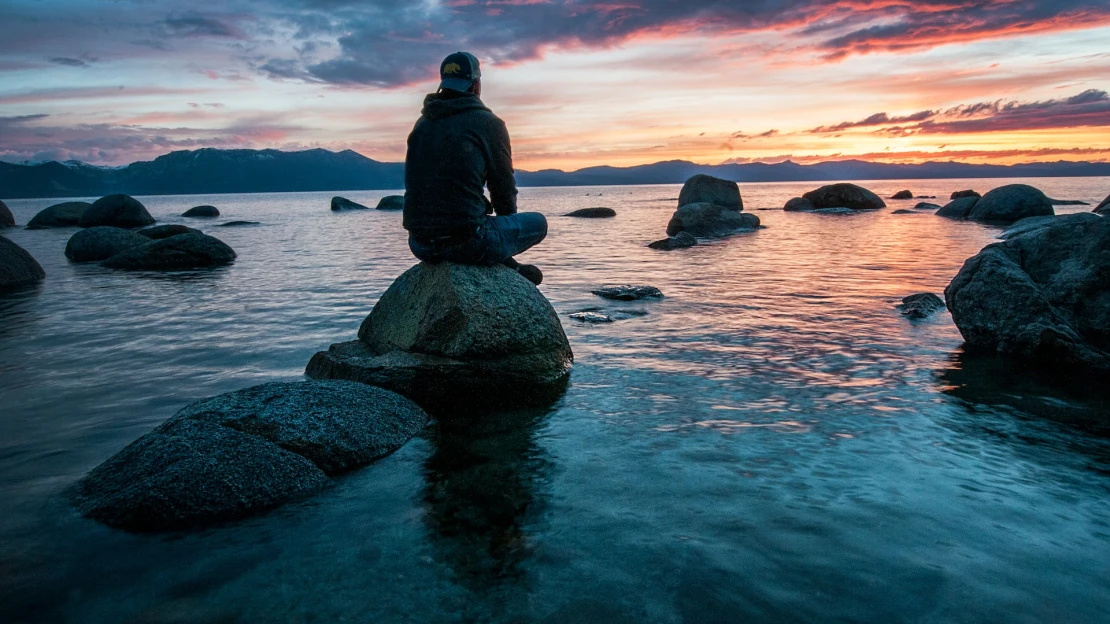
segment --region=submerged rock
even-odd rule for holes
[[[679,195],[678,204],[680,208],[685,205],[704,203],[717,205],[729,210],[743,211],[743,204],[737,183],[703,174],[698,174],[691,177],[685,182]]]
[[[892,212],[892,214],[921,214],[912,210],[904,209],[900,209]]]
[[[266,384],[192,403],[149,434],[143,436],[93,470],[70,490],[71,499],[82,514],[112,526],[141,532],[191,528],[249,516],[314,493],[331,483],[327,476],[363,465],[397,449],[426,424],[429,417],[412,402],[385,390],[347,382],[328,381]]]
[[[941,206],[931,203],[926,202],[922,202],[915,205],[914,208],[916,210],[937,210],[941,209]]]
[[[318,379],[347,379],[389,388],[426,405],[504,405],[548,400],[564,387],[574,358],[557,314],[535,285],[505,266],[484,267],[445,263],[421,263],[405,272],[388,288],[359,329],[359,340],[332,345],[328,351],[317,353],[309,363],[305,374]]]
[[[1048,201],[1054,206],[1084,206],[1091,205],[1087,202],[1078,200],[1064,200],[1049,198]]]
[[[1022,184],[1011,184],[991,190],[977,201],[966,218],[987,224],[1010,224],[1027,217],[1050,215],[1054,214],[1053,206],[1044,193],[1034,187]]]
[[[920,293],[904,297],[901,303],[897,307],[904,316],[915,319],[923,319],[945,308],[945,303],[941,298],[932,293]]]
[[[352,210],[368,210],[368,207],[340,196],[336,196],[331,199],[330,205],[331,211]]]
[[[39,263],[23,248],[6,238],[0,236],[0,289],[26,285],[40,281],[45,278],[45,273]]]
[[[218,224],[219,227],[230,227],[247,226],[260,225],[260,222],[254,221],[236,220]]]
[[[801,197],[791,198],[785,205],[783,210],[788,211],[811,211],[816,210],[816,206],[809,200]]]
[[[675,212],[668,224],[666,232],[669,236],[674,236],[682,232],[686,232],[696,237],[720,237],[747,230],[753,230],[759,227],[760,221],[757,216],[709,203],[694,203],[684,205]]]
[[[93,204],[86,202],[63,202],[49,207],[39,212],[28,222],[26,229],[32,230],[59,227],[77,227],[81,216]]]
[[[100,198],[84,211],[78,221],[78,225],[83,228],[99,226],[111,226],[125,228],[136,228],[154,224],[155,220],[141,202],[127,195],[117,194]]]
[[[15,220],[13,215],[7,205],[0,199],[0,228],[11,227],[15,227]]]
[[[976,198],[980,198],[981,194],[973,190],[963,190],[951,193],[950,200],[954,200],[964,198],[972,197]]]
[[[671,237],[650,243],[648,247],[659,250],[672,250],[692,247],[698,244],[697,238],[688,232],[683,231]]]
[[[400,195],[384,196],[378,203],[376,207],[377,210],[403,210],[404,206],[404,196]]]
[[[1108,196],[1092,211],[1099,214],[1110,214],[1110,196]]]
[[[594,324],[599,323],[611,323],[615,321],[611,316],[597,312],[587,311],[568,314],[568,316],[573,319],[581,322]]]
[[[77,262],[101,261],[129,249],[150,243],[150,239],[134,231],[116,227],[104,226],[97,226],[76,232],[67,243],[65,251],[65,256],[72,261]]]
[[[946,303],[969,349],[999,353],[1043,367],[1074,367],[1110,373],[1110,266],[1110,221],[1103,218],[1059,218],[1001,242],[989,245],[967,262],[945,290]]]
[[[616,216],[616,211],[611,208],[603,207],[595,207],[593,208],[586,208],[573,211],[564,215],[569,217],[592,218],[608,218]]]
[[[913,199],[914,197],[913,193],[908,190],[902,190],[893,195],[890,199],[899,200],[904,200]]]
[[[126,250],[110,257],[102,265],[113,269],[130,270],[183,270],[228,264],[238,256],[228,245],[214,237],[202,234],[181,234],[160,240],[150,241],[143,245]]]
[[[159,240],[181,234],[201,234],[203,233],[199,230],[178,224],[166,224],[146,228],[138,230],[134,232],[152,240]]]
[[[220,212],[216,207],[209,205],[202,205],[191,208],[182,214],[183,217],[200,218],[220,217]]]
[[[824,186],[804,194],[802,198],[809,201],[816,209],[833,208],[849,208],[855,210],[867,210],[878,209],[886,207],[885,202],[874,193],[858,185],[847,183],[839,183]]]
[[[624,284],[625,285],[605,286],[590,292],[605,299],[627,301],[663,298],[663,293],[657,288],[650,286],[640,286]]]
[[[941,208],[935,214],[938,216],[955,219],[966,219],[980,198],[976,196],[966,196],[952,201]]]

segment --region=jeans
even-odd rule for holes
[[[512,257],[536,245],[547,236],[547,220],[541,213],[517,213],[504,216],[487,216],[485,223],[480,226],[472,238],[464,242],[452,241],[441,244],[431,241],[419,240],[410,235],[409,246],[414,256],[423,261],[433,263],[444,262],[488,266],[510,262]]]

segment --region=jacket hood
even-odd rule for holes
[[[468,94],[441,93],[430,94],[426,96],[421,114],[430,119],[440,119],[471,110],[489,110],[475,94]]]

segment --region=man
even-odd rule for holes
[[[409,248],[419,260],[435,263],[443,261],[488,266],[504,263],[537,285],[542,282],[542,273],[534,265],[521,265],[512,257],[543,241],[547,232],[546,218],[540,213],[517,213],[516,190],[509,138],[505,124],[482,103],[479,61],[470,53],[458,52],[446,57],[440,67],[441,82],[437,92],[426,97],[421,115],[408,139],[405,172],[406,187],[403,224],[409,235]],[[483,188],[488,187],[491,199],[486,199]]]

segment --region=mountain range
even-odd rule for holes
[[[206,149],[173,152],[149,161],[137,162],[121,167],[101,167],[76,161],[11,164],[0,162],[0,199],[63,197],[90,197],[115,193],[154,195],[317,191],[383,190],[404,188],[403,163],[378,162],[351,150],[336,152],[322,149],[288,152],[276,150]],[[846,160],[803,165],[794,162],[706,165],[683,161],[668,161],[629,167],[596,166],[567,173],[560,170],[516,171],[519,186],[566,186],[672,184],[681,183],[694,174],[702,173],[741,182],[829,181],[911,179],[1110,176],[1110,163],[1073,162],[1035,163],[1008,166],[967,164],[954,162],[928,162],[917,164],[891,164]]]

